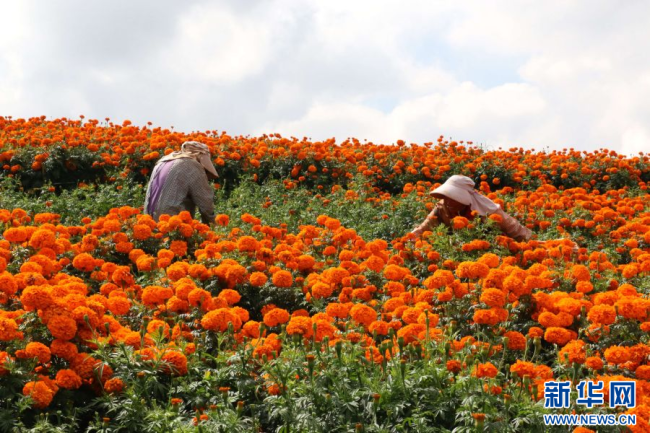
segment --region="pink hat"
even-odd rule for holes
[[[469,207],[470,205],[471,210],[476,211],[481,215],[488,215],[497,212],[499,207],[495,202],[477,192],[474,188],[475,182],[469,177],[461,175],[453,175],[441,186],[430,192],[432,196],[443,199],[449,198]]]
[[[429,193],[437,198],[450,198],[465,205],[471,205],[471,193],[474,191],[475,183],[471,178],[461,175],[453,175],[443,184]]]

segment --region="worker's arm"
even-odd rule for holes
[[[212,185],[209,181],[204,169],[199,165],[197,169],[196,181],[191,185],[189,191],[193,202],[198,208],[201,215],[201,219],[204,224],[209,224],[213,222],[215,218],[214,199],[214,189]]]
[[[431,231],[435,227],[441,223],[439,216],[440,208],[437,204],[421,224],[410,232],[416,236],[420,236],[426,231]]]
[[[500,208],[495,213],[501,217],[501,221],[499,224],[501,231],[506,235],[520,242],[530,240],[532,236],[532,231],[526,227],[521,224],[514,218],[506,213]]]

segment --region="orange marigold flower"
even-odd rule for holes
[[[330,284],[322,282],[316,282],[311,289],[312,296],[317,299],[327,298],[331,296],[335,288]]]
[[[290,287],[293,283],[293,278],[290,272],[283,270],[279,270],[273,274],[272,279],[273,284],[277,287],[282,288],[286,288]]]
[[[334,268],[329,268],[323,271],[322,276],[324,280],[332,284],[338,284],[342,282],[346,278],[350,277],[350,272],[344,268],[340,267],[332,267]]]
[[[233,325],[234,330],[240,329],[242,324],[239,317],[227,308],[219,308],[207,313],[201,320],[201,326],[205,329],[222,332],[227,331],[229,323]]]
[[[48,320],[47,327],[50,332],[51,332],[52,336],[58,339],[66,341],[73,339],[77,332],[77,324],[75,320],[68,316],[61,315],[57,315]]]
[[[4,351],[0,351],[0,376],[8,375],[9,371],[9,370],[5,368],[4,367],[7,362],[8,361],[13,359],[8,353]]]
[[[237,243],[237,247],[239,251],[246,252],[252,252],[257,250],[259,246],[259,242],[254,237],[250,236],[243,236],[238,239]]]
[[[89,272],[95,269],[96,265],[96,261],[90,254],[86,253],[81,253],[74,258],[72,262],[73,266],[77,269],[85,272]]]
[[[186,255],[187,253],[187,249],[188,247],[186,242],[181,240],[173,240],[170,245],[170,249],[176,256],[181,257]]]
[[[50,348],[51,354],[65,360],[70,361],[78,354],[78,350],[76,345],[67,341],[56,339],[50,344]]]
[[[416,323],[418,322],[418,318],[422,312],[423,311],[419,308],[409,307],[403,311],[401,319],[406,323],[409,324]]]
[[[521,378],[528,377],[532,379],[536,376],[536,365],[530,362],[518,360],[510,367],[510,372],[517,374]]]
[[[186,277],[190,265],[185,262],[176,262],[167,267],[166,273],[170,280],[174,282]]]
[[[28,358],[37,358],[40,363],[46,363],[50,361],[51,357],[51,353],[49,348],[45,345],[41,343],[37,342],[31,342],[26,345],[25,352]]]
[[[408,275],[411,273],[409,269],[404,267],[399,266],[394,264],[389,264],[384,270],[384,276],[389,280],[396,281],[400,281],[404,279]]]
[[[22,292],[20,300],[25,310],[29,311],[38,310],[45,310],[54,302],[50,293],[47,287],[38,285],[40,286],[27,286]]]
[[[454,373],[454,374],[458,373],[461,369],[461,362],[457,360],[450,360],[446,362],[446,367],[448,371]]]
[[[229,223],[229,216],[224,214],[220,214],[215,217],[215,223],[218,225],[226,227]]]
[[[578,281],[576,284],[576,290],[579,292],[583,293],[587,293],[592,292],[594,288],[592,283],[588,281]]]
[[[629,348],[620,346],[611,346],[605,350],[604,355],[605,358],[609,364],[619,365],[624,363],[630,360],[631,352],[630,354]]]
[[[594,356],[586,358],[585,362],[585,366],[593,370],[600,370],[603,368],[604,364],[601,358],[599,357]]]
[[[290,316],[287,310],[279,308],[275,308],[264,315],[263,320],[264,324],[269,327],[274,327],[278,325],[283,324],[289,321]]]
[[[407,344],[411,343],[421,338],[425,337],[420,335],[426,332],[426,326],[422,324],[418,323],[412,323],[414,324],[409,324],[401,328],[397,331],[397,336],[402,337]]]
[[[635,297],[625,296],[618,300],[615,304],[619,314],[627,319],[631,319],[641,321],[645,321],[648,316],[648,306],[646,302]]]
[[[190,291],[187,296],[187,300],[192,307],[200,307],[206,302],[207,302],[213,299],[209,291],[197,288]]]
[[[304,272],[309,270],[313,268],[316,262],[314,258],[312,256],[303,254],[297,257],[298,269],[299,270]]]
[[[646,381],[650,380],[650,365],[643,365],[638,367],[635,371],[635,375],[637,379],[642,380],[646,380]]]
[[[247,278],[247,272],[246,268],[238,264],[232,264],[227,268],[226,275],[226,279],[230,288],[234,287],[238,284],[245,282]]]
[[[165,303],[165,301],[173,296],[175,294],[171,288],[158,286],[148,286],[144,288],[141,297],[142,303],[147,306],[153,306]]]
[[[155,319],[148,323],[146,329],[148,334],[152,334],[159,333],[166,338],[168,338],[170,334],[170,325],[161,320]]]
[[[587,315],[588,320],[592,323],[597,324],[609,325],[614,323],[616,320],[616,309],[610,305],[602,304],[593,306],[589,311]]]
[[[230,306],[237,304],[241,299],[241,295],[236,291],[231,289],[223,289],[218,295],[218,297],[225,300],[228,304]]]
[[[104,389],[107,393],[112,394],[118,394],[122,392],[125,386],[124,382],[119,378],[111,378],[104,383]]]
[[[180,313],[189,312],[189,302],[181,299],[176,296],[172,296],[167,302],[166,305],[168,310],[173,312]]]
[[[126,315],[129,311],[131,307],[131,303],[128,299],[124,297],[120,297],[116,296],[117,297],[111,297],[108,301],[108,309],[112,314],[117,316]]]
[[[18,285],[14,276],[10,273],[5,271],[5,272],[0,273],[0,292],[4,293],[7,297],[11,297],[16,293],[18,289]]]
[[[68,369],[63,369],[58,371],[55,379],[58,386],[62,388],[72,390],[80,388],[82,384],[82,380],[80,376],[72,370]]]
[[[15,320],[3,317],[0,317],[0,341],[9,341],[22,338],[23,336],[22,332],[18,332],[18,325]]]
[[[344,319],[348,317],[351,308],[352,308],[353,304],[349,303],[329,303],[326,308],[326,313],[331,317],[335,318]]]
[[[314,337],[316,341],[320,342],[326,337],[331,340],[334,336],[338,329],[332,325],[332,324],[325,320],[314,320],[313,322],[316,326],[316,332]]]
[[[484,240],[472,240],[472,241],[462,246],[462,250],[466,252],[474,251],[479,250],[485,250],[489,249],[490,245],[490,243]]]
[[[130,272],[130,267],[126,266],[118,266],[113,272],[111,276],[112,281],[118,286],[130,286],[134,284],[135,280],[133,276]]]
[[[12,243],[21,243],[26,241],[28,237],[26,230],[22,227],[13,227],[3,231],[3,238]]]
[[[29,241],[29,246],[35,249],[50,248],[56,248],[56,237],[55,233],[47,229],[37,229],[32,235]]]
[[[497,268],[499,265],[500,261],[499,256],[493,253],[486,253],[481,256],[477,261],[486,265],[491,268]],[[489,244],[488,242],[488,246],[489,248]]]
[[[258,218],[250,214],[246,213],[245,213],[241,216],[241,220],[246,223],[253,225],[257,225],[261,224],[261,220]]]
[[[491,308],[487,310],[483,309],[479,309],[474,312],[473,318],[474,322],[478,324],[494,326],[495,325],[506,320],[507,320],[508,314],[507,310],[500,308]]]
[[[452,225],[453,229],[458,230],[466,228],[469,224],[469,220],[466,218],[461,216],[457,216],[452,219]]]
[[[485,363],[479,363],[476,367],[472,375],[479,378],[489,377],[487,378],[495,378],[498,373],[497,369],[492,363],[489,362]]]
[[[586,353],[584,349],[585,342],[581,340],[573,340],[566,344],[559,352],[558,358],[561,363],[578,364],[583,364],[586,360]]]
[[[249,281],[252,285],[256,287],[260,287],[264,285],[268,280],[268,277],[262,272],[254,272],[249,276]]]
[[[488,288],[483,291],[480,297],[480,301],[484,303],[490,307],[496,308],[500,308],[504,306],[506,302],[506,294],[502,291],[498,289],[492,288]]]
[[[528,337],[531,338],[540,338],[542,337],[544,333],[543,329],[542,329],[538,327],[531,327],[528,332]]]
[[[582,265],[573,265],[571,269],[571,274],[574,279],[578,281],[588,281],[591,279],[591,275],[589,270],[586,266]]]
[[[174,375],[179,376],[188,374],[187,363],[187,358],[182,352],[174,350],[166,350],[161,359],[166,364],[163,368],[163,372]]]
[[[47,386],[45,382],[41,381],[35,382],[31,381],[26,384],[23,389],[23,395],[28,396],[32,399],[34,407],[42,409],[48,406],[51,402],[55,394],[51,388]]]
[[[290,319],[286,329],[288,335],[301,335],[306,338],[310,338],[313,334],[313,323],[311,318],[302,316],[295,316]]]
[[[142,241],[148,239],[152,236],[153,233],[151,228],[147,225],[143,224],[137,224],[133,226],[133,237],[134,239]]]
[[[516,331],[509,331],[504,334],[504,337],[508,339],[507,348],[510,350],[525,350],[527,342],[526,337],[522,334]]]
[[[482,263],[470,262],[466,261],[460,263],[457,268],[456,271],[458,278],[476,279],[483,278],[487,276],[489,272],[489,267]]]
[[[372,255],[362,262],[362,267],[369,269],[375,272],[381,272],[386,264],[384,260],[380,257],[376,255]]]
[[[242,327],[242,333],[246,336],[252,338],[259,338],[260,334],[260,323],[256,321],[250,320],[252,321],[247,321]]]
[[[373,334],[380,335],[384,336],[388,334],[390,328],[387,322],[383,321],[373,321],[368,328],[368,333]]]
[[[544,334],[544,339],[549,342],[557,344],[563,346],[571,340],[576,338],[578,336],[575,332],[559,327],[548,327]]]
[[[364,304],[355,304],[350,310],[350,316],[355,322],[364,326],[369,326],[372,322],[376,320],[377,316],[377,312],[372,308]]]
[[[452,272],[447,270],[436,270],[433,275],[425,279],[423,283],[428,289],[433,290],[441,288],[452,284],[455,279]]]

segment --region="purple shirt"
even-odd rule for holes
[[[162,192],[163,186],[165,183],[168,174],[175,160],[169,160],[171,161],[166,161],[159,164],[159,168],[152,174],[153,178],[151,181],[150,192],[149,209],[152,214],[155,213],[157,204]]]

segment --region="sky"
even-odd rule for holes
[[[643,0],[466,1],[266,0],[207,1],[191,0],[31,1],[3,2],[0,20],[0,115],[26,118],[37,116],[126,120],[142,126],[147,122],[185,132],[215,130],[235,135],[257,136],[267,132],[321,141],[335,136],[339,142],[351,137],[389,145],[401,139],[409,143],[433,142],[441,135],[451,139],[471,141],[488,149],[519,147],[540,150],[571,148],[589,151],[604,148],[631,155],[650,151],[650,2]]]

